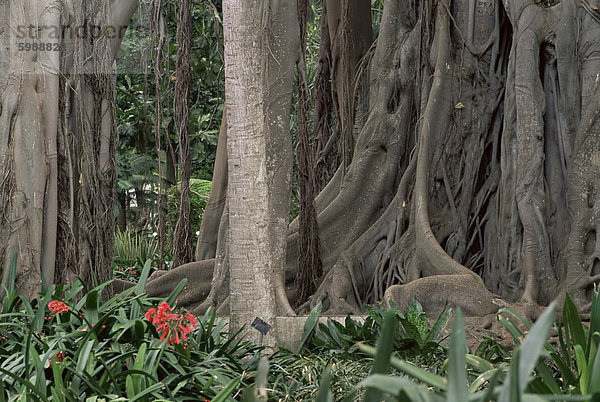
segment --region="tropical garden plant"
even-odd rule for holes
[[[430,326],[419,304],[413,304],[405,313],[394,307],[388,310],[376,305],[369,307],[367,316],[357,322],[348,316],[342,323],[329,319],[320,321],[321,305],[317,306],[308,316],[299,347],[293,351],[282,349],[259,362],[261,347],[244,341],[239,333],[228,333],[226,320],[217,318],[213,310],[198,318],[177,306],[177,298],[184,286],[184,281],[165,299],[149,298],[143,290],[152,265],[148,260],[142,270],[137,287],[104,300],[109,282],[87,290],[79,282],[72,286],[49,286],[33,302],[19,296],[12,269],[12,280],[0,302],[0,400],[69,401],[91,400],[208,400],[217,401],[238,400],[251,401],[260,400],[465,401],[597,401],[600,396],[600,296],[598,290],[593,291],[589,326],[583,321],[570,297],[566,295],[559,324],[555,324],[557,304],[553,303],[532,325],[507,308],[498,312],[499,320],[513,337],[514,348],[502,347],[489,337],[473,354],[468,350],[462,311],[445,310]],[[453,322],[449,337],[444,335],[452,316]],[[553,337],[547,340],[554,326]]]

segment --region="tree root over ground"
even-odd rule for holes
[[[460,36],[465,24],[451,17],[448,4],[423,2],[418,7],[403,1],[386,1],[379,38],[371,63],[369,97],[362,100],[370,111],[357,137],[351,165],[339,171],[316,199],[324,275],[314,295],[298,310],[301,314],[323,301],[329,315],[357,313],[363,304],[385,300],[403,308],[417,298],[431,318],[447,304],[462,308],[467,316],[492,317],[481,322],[496,326],[495,312],[505,306],[532,320],[538,317],[541,306],[569,292],[584,311],[592,288],[600,279],[600,127],[598,91],[578,88],[579,74],[600,73],[600,63],[591,57],[580,65],[573,44],[575,20],[597,33],[597,23],[579,2],[565,0],[547,9],[521,0],[510,0],[506,11],[499,9],[489,26],[489,41],[480,40],[479,47]],[[226,288],[226,258],[222,258],[209,296],[198,311],[212,305],[222,305]],[[297,269],[297,222],[290,225],[285,276],[289,285]],[[149,289],[169,289],[186,273],[150,280]],[[583,35],[579,40],[587,44],[577,49],[599,49],[600,40]],[[201,264],[208,274],[214,259]],[[509,42],[510,32],[524,33]],[[201,297],[188,297],[197,307]],[[526,69],[539,64],[535,75]]]

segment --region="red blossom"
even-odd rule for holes
[[[63,302],[61,301],[50,301],[48,305],[49,310],[54,313],[59,313],[68,312],[69,310],[68,306]]]
[[[157,330],[161,335],[160,340],[163,341],[167,338],[167,343],[171,345],[176,344],[181,344],[181,341],[187,341],[187,334],[192,333],[192,327],[197,328],[195,316],[185,310],[178,314],[172,312],[171,308],[166,302],[162,302],[158,307],[158,309],[151,308],[146,312],[145,317],[148,321],[151,321],[153,325],[157,325]],[[187,344],[184,345],[187,349]]]
[[[150,308],[145,314],[145,316],[146,320],[150,321],[152,320],[152,316],[155,314],[156,310],[155,308]]]
[[[59,351],[54,355],[57,363],[62,363],[64,359],[65,355],[65,352],[61,351]],[[49,363],[50,366],[52,366],[52,361],[55,359],[51,359]]]

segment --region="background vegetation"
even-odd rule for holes
[[[107,284],[88,290],[78,283],[72,287],[52,286],[31,302],[19,296],[12,284],[0,302],[0,400],[74,401],[89,400],[210,400],[215,401],[238,400],[329,400],[476,401],[560,400],[595,401],[600,397],[600,295],[595,290],[589,326],[584,324],[569,296],[562,307],[562,324],[554,324],[557,304],[552,304],[533,326],[509,311],[500,311],[505,328],[515,336],[512,353],[491,339],[474,352],[468,351],[462,312],[445,311],[430,327],[419,305],[414,305],[404,314],[396,308],[386,311],[376,306],[369,308],[365,322],[358,323],[348,317],[343,324],[331,320],[317,325],[320,305],[308,316],[300,346],[294,351],[282,349],[260,360],[262,347],[243,341],[238,334],[228,333],[226,322],[210,311],[193,324],[198,328],[173,342],[160,336],[166,329],[150,321],[150,313],[162,302],[172,307],[171,321],[187,316],[187,312],[176,307],[178,295],[185,285],[184,281],[164,300],[149,298],[143,292],[145,281],[151,269],[150,260],[145,264],[138,286],[105,301],[100,297]],[[451,336],[443,335],[452,316],[453,320]],[[555,343],[546,342],[552,329],[555,334]],[[172,331],[184,332],[179,324]]]

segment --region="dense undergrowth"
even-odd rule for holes
[[[468,350],[461,311],[446,310],[431,326],[417,303],[404,313],[395,308],[387,311],[378,306],[369,307],[364,321],[359,323],[348,318],[342,323],[330,320],[319,324],[320,306],[313,310],[307,319],[300,346],[294,351],[281,349],[273,355],[259,359],[261,347],[242,340],[239,334],[229,333],[225,321],[211,312],[197,319],[176,306],[183,283],[165,300],[150,298],[142,291],[152,265],[149,261],[141,271],[138,286],[104,301],[101,296],[107,284],[88,290],[78,283],[72,286],[51,286],[36,299],[29,301],[19,296],[14,285],[5,291],[0,312],[0,400],[57,401],[112,400],[147,401],[306,400],[329,401],[333,400],[470,401],[535,401],[539,400],[600,401],[600,302],[598,292],[594,291],[589,325],[583,324],[575,306],[567,295],[562,311],[561,324],[556,325],[556,304],[551,305],[532,327],[507,310],[501,311],[502,321],[514,338],[514,348],[511,352],[490,338],[472,353]],[[558,347],[546,342],[554,325]],[[443,336],[450,319],[454,318],[449,337]],[[525,334],[519,328],[528,328]]]

